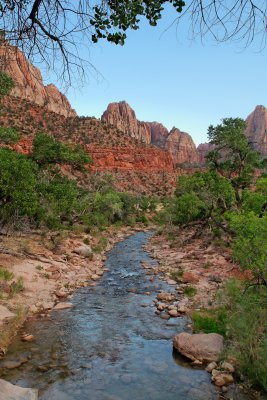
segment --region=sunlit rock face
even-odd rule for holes
[[[247,125],[246,134],[251,145],[260,153],[262,157],[267,157],[267,109],[262,105],[258,105],[252,113],[247,117],[246,121]]]
[[[189,134],[182,132],[178,129],[174,128],[169,132],[163,124],[156,122],[143,122],[138,120],[134,111],[124,100],[123,102],[109,104],[106,111],[103,114],[101,119],[116,127],[126,134],[139,140],[144,143],[153,145],[160,148],[168,151],[174,164],[179,164],[186,163],[193,164],[198,163],[198,155],[195,144]]]
[[[15,87],[11,90],[11,95],[19,98],[28,100],[48,110],[67,117],[72,117],[76,116],[76,112],[72,109],[70,104],[65,95],[63,94],[52,84],[45,86],[43,82],[40,70],[31,64],[20,50],[15,47],[7,45],[2,43],[0,47],[0,70],[1,70],[11,76],[15,82]]]
[[[171,131],[166,141],[165,147],[170,153],[175,164],[180,164],[187,163],[191,164],[198,163],[199,159],[196,147],[191,137],[188,133],[182,132],[178,129],[174,127]]]
[[[149,127],[146,123],[138,121],[135,114],[134,110],[130,107],[128,103],[124,101],[121,102],[109,104],[106,111],[102,115],[101,119],[115,126],[120,130],[125,133],[130,135],[130,136],[142,141],[147,144],[151,143],[151,135]]]

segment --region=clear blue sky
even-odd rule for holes
[[[129,32],[127,42],[123,47],[110,44],[103,41],[90,47],[90,58],[92,63],[104,78],[95,79],[94,75],[89,73],[89,80],[80,88],[70,88],[67,95],[72,105],[80,115],[84,115],[100,117],[102,113],[110,102],[126,100],[135,111],[138,119],[146,121],[156,121],[161,122],[169,129],[175,126],[184,131],[190,133],[197,144],[207,140],[206,134],[208,125],[219,123],[222,117],[240,117],[244,118],[259,104],[267,105],[267,49],[258,53],[259,45],[256,40],[253,46],[246,49],[237,44],[228,43],[219,45],[210,39],[206,39],[203,45],[200,40],[192,42],[187,38],[188,25],[186,21],[180,27],[177,35],[175,26],[163,33],[176,16],[173,10],[169,8],[158,27],[154,28],[150,27],[147,22],[143,23],[140,30]]]

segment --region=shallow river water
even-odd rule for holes
[[[109,270],[103,276],[96,286],[80,289],[73,297],[74,309],[52,312],[49,317],[29,320],[23,330],[33,334],[36,341],[29,343],[23,342],[17,337],[11,346],[6,361],[28,356],[29,361],[16,369],[7,371],[0,368],[0,375],[5,379],[22,386],[38,388],[40,400],[183,400],[216,400],[221,398],[219,392],[210,382],[210,374],[203,370],[190,367],[188,363],[172,351],[172,338],[176,333],[186,330],[187,318],[175,318],[165,320],[156,315],[153,302],[159,289],[172,290],[158,278],[151,282],[146,270],[141,266],[140,261],[156,263],[143,249],[151,233],[139,232],[119,243],[109,252],[106,266]],[[228,396],[236,400],[248,399],[233,386]]]

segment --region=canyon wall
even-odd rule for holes
[[[115,126],[123,132],[147,144],[151,144],[162,149],[167,150],[170,154],[174,165],[186,163],[191,164],[196,164],[199,160],[196,147],[191,137],[188,133],[182,132],[178,129],[174,128],[169,132],[165,126],[157,122],[145,122],[137,120],[134,110],[124,101],[117,103],[111,103],[103,114],[101,120]]]
[[[262,157],[267,157],[267,109],[262,105],[258,105],[251,114],[247,117],[246,121],[247,125],[246,134],[251,145],[260,153]]]
[[[0,47],[0,70],[11,76],[15,82],[15,86],[12,90],[10,94],[16,97],[28,100],[48,110],[66,116],[64,117],[76,116],[76,112],[72,108],[65,95],[63,94],[52,84],[45,86],[42,79],[42,76],[38,68],[34,67],[26,58],[20,50],[14,47],[4,43]]]

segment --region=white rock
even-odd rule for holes
[[[69,309],[73,307],[73,304],[69,302],[61,302],[57,304],[53,309],[54,310],[60,310]]]
[[[38,389],[23,388],[19,386],[14,385],[8,382],[1,379],[0,380],[0,400],[37,400],[38,398]]]

